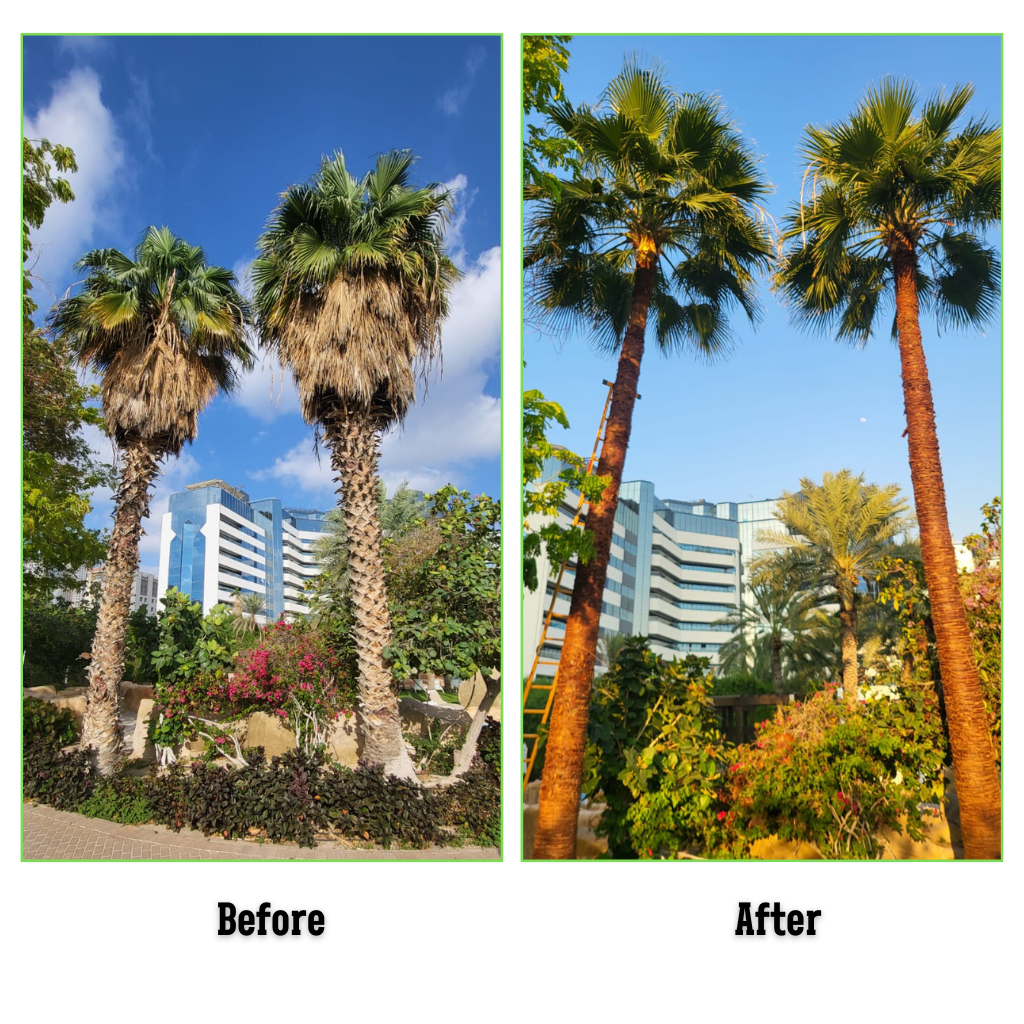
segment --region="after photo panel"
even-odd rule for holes
[[[1000,35],[523,36],[524,457],[522,772],[524,859],[706,860],[998,860],[1001,856],[1001,39]]]

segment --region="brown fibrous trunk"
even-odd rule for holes
[[[841,593],[839,614],[841,631],[842,673],[842,683],[845,701],[848,706],[855,709],[858,705],[858,647],[856,625],[856,615],[853,595]]]
[[[104,569],[104,580],[88,671],[89,683],[81,744],[90,751],[90,759],[99,774],[108,777],[118,771],[122,758],[122,730],[120,722],[120,690],[124,668],[125,643],[135,577],[138,567],[142,521],[149,516],[150,486],[157,475],[160,455],[142,440],[130,439],[120,444],[121,468],[115,499],[114,523]]]
[[[340,405],[325,421],[325,442],[329,446],[345,525],[353,629],[359,676],[360,723],[364,737],[363,761],[382,765],[387,773],[415,780],[415,771],[404,742],[396,685],[383,651],[393,639],[381,546],[379,514],[379,481],[377,470],[381,430],[369,412]]]

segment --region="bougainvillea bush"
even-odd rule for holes
[[[279,622],[265,632],[259,645],[235,655],[229,670],[200,670],[158,685],[151,730],[155,743],[165,749],[200,735],[212,740],[211,750],[230,756],[234,747],[237,761],[244,761],[229,724],[258,711],[279,716],[296,737],[297,746],[309,753],[325,748],[330,725],[340,717],[353,715],[356,704],[356,691],[350,668],[312,625]]]
[[[667,662],[651,651],[645,638],[630,638],[608,673],[596,681],[591,710],[583,782],[584,791],[593,798],[600,793],[606,806],[596,830],[608,838],[610,856],[618,858],[646,858],[672,856],[689,847],[716,849],[727,841],[728,831],[719,794],[723,784],[722,769],[730,749],[723,738],[711,698],[711,677],[707,659],[693,657]]]
[[[1002,611],[1001,582],[1001,503],[998,497],[982,509],[984,520],[981,533],[965,538],[965,543],[972,553],[975,563],[974,572],[960,574],[960,584],[973,640],[975,655],[986,706],[996,762],[1001,765],[1001,633]]]
[[[781,839],[814,843],[826,858],[873,859],[885,856],[883,828],[905,833],[915,840],[924,836],[918,804],[941,801],[943,794],[942,770],[945,748],[937,697],[932,687],[877,688],[852,712],[836,695],[832,685],[801,703],[781,706],[773,719],[759,724],[756,741],[735,748],[718,798],[726,805],[717,813],[732,835],[716,852],[721,856],[747,857],[755,840],[775,835]]]

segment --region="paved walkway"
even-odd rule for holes
[[[283,861],[369,860],[374,861],[442,861],[499,860],[499,854],[496,848],[464,847],[434,847],[423,850],[389,850],[352,848],[333,841],[319,844],[313,849],[299,847],[292,843],[260,843],[203,836],[201,832],[185,829],[177,833],[161,825],[124,825],[56,810],[44,805],[25,803],[23,807],[23,860],[72,860]]]

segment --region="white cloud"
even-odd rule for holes
[[[70,35],[60,37],[57,43],[57,49],[59,53],[70,56],[77,60],[83,60],[105,55],[113,50],[113,42],[109,38],[93,35]]]
[[[32,233],[33,252],[38,258],[34,273],[55,288],[71,279],[71,266],[93,243],[98,223],[112,215],[111,202],[115,188],[122,179],[125,162],[125,148],[122,136],[111,112],[102,102],[100,78],[93,69],[83,67],[72,70],[67,77],[55,84],[50,102],[33,116],[24,115],[23,128],[26,137],[33,139],[48,138],[51,142],[69,146],[75,154],[79,172],[68,175],[75,199],[67,204],[54,202],[47,211],[43,226]]]
[[[479,190],[475,188],[469,190],[467,176],[461,173],[442,184],[444,188],[455,193],[451,219],[445,230],[445,246],[451,258],[461,269],[467,260],[463,234],[469,210]]]
[[[475,46],[470,49],[464,64],[465,75],[460,83],[448,89],[439,97],[437,102],[442,112],[451,117],[457,117],[460,113],[471,92],[476,75],[486,58],[486,52],[480,46]]]
[[[461,473],[471,463],[500,456],[500,399],[483,393],[488,377],[500,354],[500,249],[495,247],[482,254],[475,264],[468,268],[453,291],[450,317],[442,333],[443,373],[435,379],[410,413],[403,427],[388,434],[383,440],[380,474],[390,490],[406,479],[412,487],[429,491],[449,482],[458,484]],[[322,451],[318,462],[308,439],[296,445],[252,477],[261,481],[277,481],[305,492],[305,499],[333,504],[334,489],[328,452]]]

